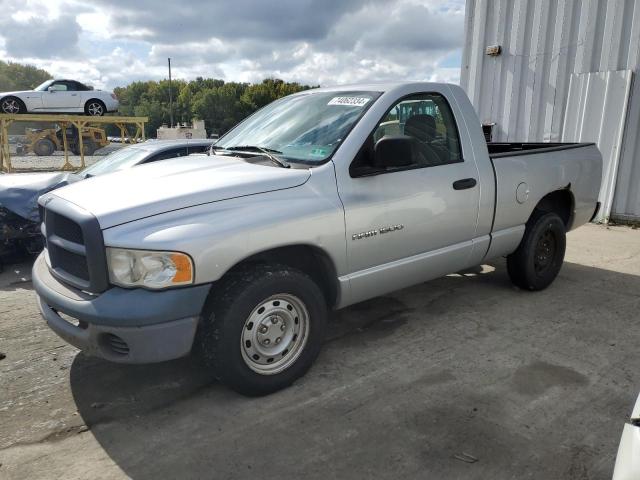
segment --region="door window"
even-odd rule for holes
[[[54,82],[49,88],[50,90],[59,91],[68,91],[68,86],[66,82]]]
[[[62,80],[60,81],[56,81],[49,87],[56,91],[76,91],[83,90],[78,82],[72,81]]]
[[[386,137],[399,136],[411,137],[413,144],[411,151],[411,158],[401,163],[407,168],[434,167],[463,161],[458,131],[452,111],[443,96],[435,93],[425,93],[403,98],[390,109],[381,120],[371,136],[363,147],[352,167],[359,170],[367,168],[371,163],[376,143]]]

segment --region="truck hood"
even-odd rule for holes
[[[309,169],[287,169],[274,166],[248,163],[237,157],[209,156],[191,156],[149,164],[88,179],[49,193],[73,203],[96,216],[100,225],[104,229],[146,217],[202,204],[299,186],[306,182],[311,174]]]

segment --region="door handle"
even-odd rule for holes
[[[453,189],[456,190],[460,190],[472,188],[476,186],[477,182],[475,178],[464,178],[466,179],[461,179],[454,182],[453,183]]]

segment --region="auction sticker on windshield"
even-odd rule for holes
[[[361,107],[367,104],[371,99],[366,97],[357,97],[341,96],[339,97],[335,97],[330,100],[327,105],[340,105]]]

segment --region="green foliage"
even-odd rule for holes
[[[44,70],[28,65],[23,65],[12,62],[5,62],[0,60],[0,92],[32,89],[52,77],[49,73]]]
[[[266,79],[257,84],[228,82],[218,79],[207,79],[199,77],[192,81],[176,80],[172,81],[174,122],[190,122],[195,118],[204,120],[208,134],[216,133],[221,135],[251,113],[278,98],[313,87],[276,79]],[[169,106],[169,80],[160,81],[134,82],[125,87],[119,87],[113,90],[120,101],[119,115],[148,116],[149,120],[146,126],[146,137],[155,137],[156,131],[161,125],[170,123]]]

